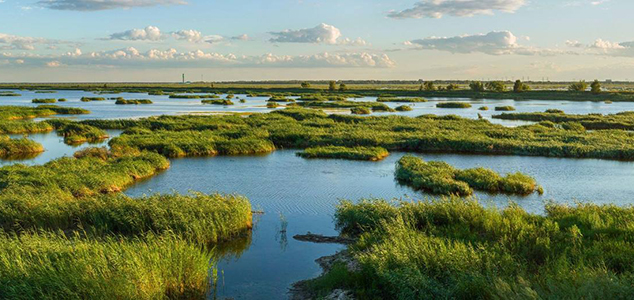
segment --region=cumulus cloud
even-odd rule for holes
[[[455,53],[483,53],[491,55],[506,55],[510,54],[527,55],[548,55],[563,54],[567,52],[554,49],[545,49],[525,46],[518,44],[518,37],[509,31],[494,31],[486,34],[465,35],[452,37],[433,37],[409,41],[404,44],[413,46],[419,49],[424,49],[444,51]]]
[[[155,26],[148,26],[143,29],[133,29],[122,32],[112,34],[107,40],[117,40],[140,41],[158,41],[163,39],[164,37],[159,28]]]
[[[55,44],[63,43],[61,41],[51,40],[42,38],[32,37],[27,37],[5,34],[0,32],[0,49],[7,50],[13,50],[17,49],[22,50],[32,50],[36,49],[36,44],[44,44],[49,46],[47,47],[51,47]]]
[[[441,18],[445,15],[461,17],[485,14],[490,15],[497,11],[501,11],[510,13],[514,12],[526,4],[527,0],[423,0],[415,4],[413,8],[406,9],[401,11],[391,11],[388,15],[388,17],[399,19],[412,18]]]
[[[129,47],[110,51],[99,51],[83,53],[80,49],[57,56],[49,55],[26,54],[20,55],[5,53],[0,54],[0,58],[14,60],[18,59],[31,64],[43,63],[50,67],[81,65],[97,65],[121,67],[131,67],[135,66],[154,67],[262,67],[324,68],[341,67],[352,68],[389,68],[396,65],[386,54],[362,53],[347,53],[339,54],[323,53],[312,55],[301,55],[295,56],[268,54],[257,56],[239,56],[232,54],[221,54],[199,50],[186,52],[180,52],[172,48],[165,50],[153,49],[143,52],[133,47]]]
[[[351,40],[348,38],[343,38],[340,30],[334,26],[323,23],[316,26],[317,27],[295,30],[288,29],[280,32],[269,32],[274,36],[270,40],[271,42],[282,43],[306,43],[338,45],[366,45],[367,43],[363,40],[359,38],[355,40]]]
[[[201,32],[196,30],[181,30],[179,31],[173,32],[172,35],[175,39],[180,40],[185,40],[190,42],[194,42],[194,43],[203,41],[203,36]]]
[[[42,0],[37,3],[46,8],[58,10],[87,11],[94,11],[114,9],[120,9],[118,8],[126,9],[140,7],[146,7],[162,5],[183,5],[188,3],[183,0]]]

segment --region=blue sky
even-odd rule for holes
[[[183,71],[192,81],[203,77],[207,80],[314,79],[504,79],[522,78],[561,80],[608,78],[617,80],[634,79],[634,19],[629,16],[634,9],[634,0],[398,0],[394,1],[362,0],[329,1],[313,0],[227,1],[167,0],[0,0],[0,77],[0,81],[175,81]]]

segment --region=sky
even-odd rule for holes
[[[453,80],[590,80],[594,79],[634,80],[634,1],[626,0],[291,0],[0,0],[0,82],[158,82],[180,81],[183,73],[189,81],[281,80]]]

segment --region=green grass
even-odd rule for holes
[[[117,237],[93,238],[68,237],[60,233],[27,233],[16,235],[0,233],[0,298],[8,299],[201,299],[205,297],[210,288],[212,277],[209,269],[213,262],[211,251],[201,251],[200,247],[172,235],[156,236],[150,235],[142,239],[122,239]]]
[[[435,194],[448,195],[467,196],[472,194],[474,190],[478,190],[493,193],[502,193],[522,195],[527,195],[537,191],[543,194],[543,192],[532,177],[519,173],[509,174],[504,177],[489,169],[479,168],[460,170],[444,162],[438,161],[425,162],[421,159],[413,156],[405,156],[397,162],[395,174],[396,179],[402,184],[408,185],[417,190],[421,190]]]
[[[383,103],[375,102],[351,101],[335,101],[331,102],[317,101],[304,101],[297,104],[302,107],[321,108],[335,108],[333,109],[342,108],[347,108],[364,107],[369,108],[373,111],[394,111]]]
[[[115,104],[122,105],[127,105],[134,104],[132,105],[145,104],[153,104],[153,102],[151,100],[147,99],[127,99],[129,100],[121,99],[117,99],[115,103]]]
[[[572,206],[548,204],[545,215],[529,214],[514,204],[500,210],[483,206],[475,200],[449,198],[432,201],[390,203],[383,200],[363,200],[356,204],[345,200],[338,206],[335,218],[336,226],[342,233],[361,237],[349,249],[360,265],[360,271],[349,274],[334,274],[321,282],[323,290],[346,286],[355,291],[357,299],[426,299],[431,298],[454,299],[592,299],[596,298],[623,299],[634,293],[633,245],[630,232],[634,217],[634,208],[583,204]]]
[[[19,94],[11,92],[0,92],[0,97],[19,97],[22,95],[20,94]]]
[[[80,122],[104,129],[127,129],[137,127],[152,131],[163,131],[158,134],[129,134],[113,139],[112,145],[136,147],[162,153],[178,153],[169,149],[172,140],[177,141],[182,140],[180,148],[192,148],[182,154],[200,152],[205,153],[216,148],[212,146],[214,136],[220,135],[228,145],[234,140],[241,141],[247,136],[256,136],[252,151],[258,150],[265,143],[276,148],[302,149],[319,146],[370,147],[382,147],[390,151],[421,152],[432,152],[534,156],[634,160],[634,134],[620,130],[590,131],[571,130],[538,124],[511,128],[493,124],[486,120],[474,120],[451,116],[440,116],[426,115],[417,117],[395,116],[374,116],[328,115],[318,110],[294,108],[246,116],[235,115],[221,116],[166,116],[155,118],[132,120],[88,120]],[[239,153],[246,153],[248,142],[244,147]],[[134,140],[145,140],[141,144]],[[211,130],[216,132],[204,133]]]
[[[93,143],[101,141],[109,137],[107,133],[103,130],[89,125],[71,122],[54,122],[57,130],[57,134],[64,137],[64,142],[68,144],[79,144],[87,142]]]
[[[58,101],[54,98],[48,98],[46,99],[32,99],[32,103],[42,103],[40,104],[49,103],[55,103]]]
[[[8,136],[4,135],[0,135],[0,158],[5,159],[14,159],[27,158],[32,157],[44,151],[44,149],[42,145],[32,140],[25,138],[16,139],[12,139]]]
[[[462,109],[466,108],[470,108],[473,106],[469,103],[463,102],[443,102],[436,104],[437,109],[438,108],[462,108]]]
[[[508,120],[518,120],[540,122],[546,121],[562,125],[574,123],[581,124],[585,129],[592,130],[608,130],[612,129],[627,130],[634,130],[634,112],[622,112],[608,115],[596,114],[581,115],[567,114],[560,110],[554,110],[550,109],[543,113],[518,113],[494,115],[492,118]]]
[[[272,102],[295,102],[295,100],[294,99],[286,98],[285,96],[281,96],[275,95],[268,99],[267,101]]]
[[[216,99],[214,100],[201,100],[201,103],[204,104],[223,105],[227,106],[230,105],[234,105],[234,104],[231,100],[225,99]]]
[[[411,106],[407,105],[402,105],[395,108],[396,111],[404,112],[411,111],[414,109]]]
[[[418,97],[378,97],[377,100],[379,102],[428,102],[428,100],[424,98]]]
[[[195,95],[184,95],[176,94],[172,94],[168,97],[174,99],[216,99],[221,97],[215,94]]]
[[[496,106],[495,109],[495,111],[514,111],[516,110],[515,107],[511,106]]]
[[[359,115],[367,115],[371,114],[371,110],[367,107],[352,107],[350,110],[352,114]]]
[[[104,101],[107,99],[103,97],[83,97],[79,100],[83,102],[102,101]]]
[[[357,160],[378,161],[387,157],[389,153],[386,149],[379,147],[356,147],[352,148],[336,146],[327,146],[323,147],[306,148],[303,152],[297,152],[297,156],[304,158],[331,158],[340,159]]]
[[[41,132],[50,132],[55,128],[47,122],[32,122],[30,119],[41,117],[46,117],[58,114],[80,114],[89,113],[89,111],[81,109],[61,107],[52,105],[41,105],[37,107],[9,106],[4,106],[0,107],[0,134],[36,133]]]

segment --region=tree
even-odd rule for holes
[[[331,91],[335,91],[336,89],[336,81],[330,81],[329,84],[329,90]]]
[[[507,89],[502,81],[492,81],[486,83],[486,89],[490,91],[497,92],[503,92]]]
[[[347,87],[345,83],[341,83],[339,87],[339,91],[346,91],[347,89]]]
[[[518,93],[530,90],[530,87],[526,84],[522,82],[519,79],[515,81],[513,88],[513,92]]]
[[[445,90],[450,91],[457,90],[458,88],[458,86],[452,83],[448,85],[447,85],[445,89]]]
[[[485,91],[484,84],[480,81],[474,81],[469,84],[470,89],[475,92],[481,92]]]
[[[425,91],[432,91],[436,90],[436,89],[433,82],[431,81],[426,81],[425,83],[424,81],[423,87]]]
[[[599,81],[595,79],[591,85],[591,92],[594,94],[599,94],[601,91],[601,85]]]
[[[576,82],[571,84],[568,89],[569,91],[573,91],[582,92],[587,90],[588,85],[585,80],[581,80],[583,81]]]
[[[311,86],[311,84],[309,82],[305,81],[301,83],[301,87],[304,88],[310,88]]]

